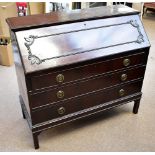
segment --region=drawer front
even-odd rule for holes
[[[132,66],[140,64],[144,64],[146,63],[145,61],[146,57],[145,53],[139,53],[139,54],[127,56],[123,57],[100,62],[86,65],[78,67],[51,73],[37,76],[32,76],[31,81],[32,86],[32,90],[35,90],[52,86],[61,85],[69,82],[78,80],[101,74],[107,72],[115,70],[121,69]]]
[[[56,102],[69,98],[84,94],[101,89],[115,85],[120,84],[124,82],[130,81],[135,79],[142,78],[144,75],[145,70],[145,66],[140,66],[142,67],[137,67],[133,69],[130,69],[112,73],[100,76],[87,80],[82,81],[77,83],[71,84],[69,84],[63,87],[64,86],[61,86],[51,90],[37,93],[32,95],[30,95],[30,99],[32,107],[33,108],[50,104],[53,102]]]
[[[117,86],[117,87],[105,89],[101,91],[97,92],[87,95],[85,95],[81,97],[75,98],[58,103],[51,106],[48,106],[44,108],[36,110],[32,112],[32,123],[35,124],[50,120],[56,118],[79,111],[85,109],[101,104],[129,95],[140,92],[141,91],[142,81],[137,81],[129,84],[121,85]]]

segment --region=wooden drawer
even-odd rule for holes
[[[86,80],[77,83],[71,84],[69,84],[65,86],[61,86],[51,90],[42,92],[35,93],[31,95],[30,94],[30,99],[32,107],[33,108],[41,106],[44,106],[48,104],[52,104],[54,102],[58,102],[58,101],[77,96],[84,94],[111,86],[115,85],[120,84],[127,81],[133,80],[138,78],[142,78],[144,75],[145,70],[145,66],[140,66],[142,67],[137,67],[133,69],[130,69],[112,73],[108,74],[107,74]]]
[[[121,85],[111,88],[105,89],[101,91],[96,92],[86,95],[76,98],[72,98],[72,99],[60,102],[52,105],[53,106],[48,106],[44,108],[36,110],[32,112],[32,120],[33,124],[35,124],[50,120],[51,119],[57,118],[69,114],[85,109],[92,107],[96,105],[102,104],[113,100],[136,93],[140,92],[141,91],[142,81],[136,81],[129,84]]]
[[[71,68],[69,69],[56,72],[53,72],[46,74],[36,76],[32,76],[31,80],[32,90],[36,90],[38,89],[45,88],[53,86],[66,84],[66,83],[83,79],[93,76],[105,73],[106,72],[122,69],[132,66],[140,64],[146,64],[146,54],[142,53],[138,53],[140,54],[131,55],[119,58],[113,59],[107,61],[103,61],[96,63],[86,65],[77,67],[75,68]],[[129,63],[125,60],[129,59]],[[61,82],[58,82],[59,81]]]

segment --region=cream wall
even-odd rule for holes
[[[6,22],[6,18],[10,17],[14,17],[18,16],[17,14],[17,10],[16,3],[14,2],[0,2],[0,35],[3,35],[10,36],[9,31],[9,30],[8,26]]]
[[[41,14],[45,13],[45,2],[29,2],[28,5],[29,10],[28,8],[29,12],[30,15],[35,14]]]
[[[144,3],[133,3],[133,8],[141,12],[142,12],[143,4]]]

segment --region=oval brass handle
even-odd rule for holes
[[[125,66],[129,66],[130,64],[130,59],[124,59],[123,62],[124,67]]]
[[[57,97],[59,98],[63,98],[64,96],[64,91],[61,91],[61,90],[57,92]]]
[[[125,90],[124,89],[120,89],[119,91],[119,95],[122,96],[124,96],[125,92]]]
[[[64,81],[64,75],[62,74],[58,74],[56,77],[56,81],[60,83]]]
[[[123,81],[127,80],[127,74],[122,74],[121,77],[121,81]]]
[[[61,115],[65,113],[65,108],[64,107],[60,107],[57,111],[59,112],[57,113]]]

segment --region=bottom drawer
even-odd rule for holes
[[[83,96],[62,101],[61,101],[58,103],[51,105],[53,106],[48,106],[41,109],[38,109],[32,112],[32,123],[33,125],[36,124],[56,118],[79,111],[85,109],[101,104],[126,96],[136,93],[141,91],[142,81],[142,80],[140,81],[136,81],[128,84],[120,85],[116,87],[104,89],[100,91],[91,93]]]

